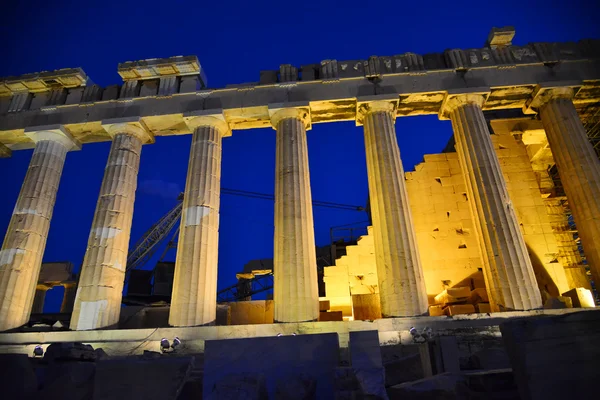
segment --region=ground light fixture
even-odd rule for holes
[[[170,346],[168,339],[164,338],[162,338],[160,342],[160,348],[163,353],[169,350]]]
[[[40,345],[36,345],[34,348],[33,353],[34,357],[42,357],[44,353],[44,350],[42,346]]]
[[[171,343],[171,347],[174,351],[177,346],[181,345],[182,342],[181,341],[178,337],[175,337],[173,340],[172,345]]]
[[[433,334],[432,329],[428,327],[424,327],[421,333],[414,327],[410,327],[409,331],[415,343],[423,343],[432,338]]]

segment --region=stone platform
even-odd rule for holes
[[[434,336],[477,336],[495,338],[501,338],[499,325],[509,319],[547,315],[561,315],[576,312],[600,312],[600,309],[580,308],[573,309],[540,310],[481,314],[459,315],[452,317],[415,317],[380,319],[372,322],[363,321],[316,322],[251,325],[188,327],[171,327],[147,329],[134,329],[79,331],[27,332],[0,333],[0,353],[18,353],[32,355],[35,346],[40,345],[45,349],[50,343],[71,342],[79,342],[91,345],[95,348],[101,348],[110,356],[124,356],[139,355],[146,351],[160,351],[160,340],[166,337],[171,343],[176,336],[183,342],[176,350],[181,354],[203,354],[206,340],[232,339],[275,336],[280,335],[334,333],[338,333],[340,348],[348,348],[349,332],[378,330],[380,346],[413,344],[414,340],[409,331],[412,326],[420,331],[426,327],[431,328]]]

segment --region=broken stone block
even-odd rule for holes
[[[441,316],[445,315],[444,313],[443,306],[439,305],[431,305],[433,306],[429,306],[429,316]]]
[[[93,400],[129,400],[133,399],[158,400],[175,400],[179,394],[193,366],[193,357],[174,357],[167,356],[157,359],[118,359],[96,362],[96,372],[94,381]]]
[[[570,297],[562,296],[558,296],[556,297],[549,297],[544,304],[544,309],[557,309],[572,308],[572,301]]]
[[[475,307],[478,313],[491,313],[491,307],[489,303],[478,303]]]
[[[215,383],[207,396],[203,397],[208,400],[233,399],[256,400],[267,400],[268,396],[266,387],[264,374],[233,374],[226,376]]]
[[[68,342],[62,343],[53,343],[48,346],[44,355],[43,360],[49,363],[57,361],[96,361],[98,356],[101,353],[96,353],[92,346],[80,343]]]
[[[2,388],[2,398],[9,399],[19,399],[24,398],[36,392],[38,383],[36,376],[30,360],[28,356],[24,354],[0,354],[0,385]]]
[[[369,294],[352,294],[352,302],[355,320],[374,320],[379,319],[383,316],[381,314],[380,297],[378,293],[373,293]]]
[[[477,272],[479,273],[474,274],[471,279],[471,289],[476,289],[481,288],[485,289],[486,288],[485,284],[485,280],[482,272]]]
[[[439,294],[435,296],[435,303],[444,305],[454,303],[462,302],[468,300],[471,294],[471,291],[469,287],[459,287],[457,288],[448,288],[443,291]]]
[[[485,303],[489,303],[489,300],[487,290],[484,288],[476,288],[471,291],[469,302],[472,304]]]
[[[572,301],[572,306],[576,308],[594,308],[595,304],[593,296],[591,291],[587,289],[583,288],[574,288],[562,294],[565,297],[569,297]]]
[[[319,315],[319,321],[343,321],[342,311],[328,311],[324,312],[322,310]]]
[[[446,315],[451,316],[462,314],[466,314],[475,313],[475,309],[473,305],[471,304],[452,304],[454,305],[449,305],[443,309]]]
[[[597,391],[598,369],[598,361],[600,357],[600,312],[590,310],[554,316],[543,316],[508,320],[500,325],[503,341],[508,354],[522,400],[532,400],[573,399],[586,398]]]
[[[319,303],[319,307],[320,311],[328,311],[330,308],[330,301],[328,300],[320,300]]]
[[[236,325],[261,324],[268,324],[273,323],[273,300],[254,300],[252,301],[243,301],[226,303],[230,307],[231,317],[230,325]]]

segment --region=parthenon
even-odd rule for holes
[[[69,152],[103,141],[112,141],[79,281],[70,326],[73,331],[115,327],[119,319],[140,157],[144,146],[154,143],[154,137],[193,134],[169,319],[171,327],[215,324],[222,139],[242,129],[271,128],[277,130],[274,259],[274,322],[306,322],[319,320],[319,299],[306,134],[313,124],[352,120],[364,129],[378,295],[382,317],[427,316],[429,303],[423,264],[414,222],[411,183],[402,166],[394,123],[397,117],[433,114],[452,122],[457,157],[452,158],[464,179],[461,194],[468,199],[472,221],[491,311],[530,310],[542,308],[542,296],[532,263],[517,197],[532,190],[539,194],[531,206],[541,205],[548,196],[539,182],[519,189],[500,160],[497,144],[493,142],[495,120],[502,121],[510,136],[521,145],[528,162],[548,152],[561,177],[593,281],[600,283],[600,162],[583,125],[597,123],[600,94],[600,41],[587,39],[576,43],[535,43],[525,46],[512,46],[513,29],[493,29],[484,48],[448,50],[441,54],[408,54],[347,61],[328,60],[299,67],[284,64],[276,71],[261,71],[259,82],[215,89],[207,88],[204,71],[194,56],[128,62],[118,65],[123,84],[99,88],[78,68],[11,77],[0,81],[0,147],[3,157],[24,149],[35,149],[0,252],[0,330],[12,330],[28,323],[63,165]],[[562,270],[547,271],[561,293],[579,287],[591,289],[583,264],[565,265]],[[552,233],[552,227],[540,221],[539,234]]]
[[[179,56],[120,63],[117,68],[123,84],[99,87],[80,67],[0,78],[0,159],[28,149],[33,151],[0,251],[0,366],[7,365],[20,377],[35,368],[40,357],[51,366],[58,362],[93,363],[93,399],[116,398],[111,385],[125,375],[149,388],[147,398],[234,398],[218,394],[254,390],[257,398],[286,398],[277,378],[299,393],[312,386],[313,396],[293,398],[347,398],[350,393],[403,399],[411,383],[447,374],[475,380],[472,370],[500,378],[504,389],[529,399],[529,393],[556,393],[576,380],[574,393],[584,393],[590,386],[598,354],[598,291],[600,268],[600,40],[513,45],[514,27],[493,28],[483,47],[426,54],[409,53],[342,61],[330,59],[304,65],[281,64],[277,70],[261,71],[257,82],[210,88],[197,56]],[[238,131],[258,128],[275,130],[274,234],[272,266],[245,267],[238,277],[242,285],[260,275],[273,274],[273,296],[259,301],[246,294],[230,302],[218,297],[217,286],[223,140],[235,141]],[[172,216],[180,214],[176,257],[170,271],[174,274],[160,302],[128,303],[125,287],[132,282],[128,256],[135,251],[130,243],[141,157],[146,146],[160,146],[156,138],[192,134],[185,190]],[[364,137],[369,221],[364,234],[336,252],[332,238],[330,264],[319,266],[313,211],[307,133],[317,124],[353,120]],[[102,142],[111,143],[81,268],[76,274],[70,263],[42,263],[63,170],[69,153]],[[432,114],[451,123],[453,134],[441,154],[425,154],[412,171],[404,171],[395,120]],[[54,286],[66,287],[59,315],[43,315],[45,293]],[[573,370],[554,372],[545,346],[554,346]],[[491,342],[503,356],[484,357]],[[36,394],[55,383],[45,382],[27,390]],[[25,363],[9,357],[24,354],[32,358]],[[159,272],[148,271],[157,289]],[[115,355],[114,364],[100,362]],[[154,379],[172,383],[159,387]],[[138,378],[135,371],[151,371]],[[172,364],[159,364],[168,356]]]

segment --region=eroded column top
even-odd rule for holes
[[[229,125],[225,120],[224,116],[206,115],[207,116],[194,116],[187,119],[185,121],[188,127],[193,131],[202,126],[213,127],[217,129],[221,134],[221,136],[231,136],[231,129]]]
[[[450,114],[459,108],[468,105],[476,105],[480,108],[483,108],[490,93],[490,89],[486,87],[479,88],[471,88],[469,93],[458,93],[448,92],[441,106],[437,117],[441,120],[446,120],[450,119]]]
[[[394,120],[398,101],[394,100],[374,100],[370,101],[357,102],[356,123],[357,126],[362,126],[365,118],[367,115],[378,112],[388,112],[393,114]]]
[[[478,94],[463,94],[451,97],[446,101],[445,106],[445,112],[451,112],[460,107],[466,105],[473,104],[478,106],[483,107],[485,100],[485,96],[482,94],[476,93]]]
[[[62,126],[54,125],[56,126],[40,127],[33,130],[26,130],[25,134],[36,144],[43,141],[50,141],[58,143],[64,146],[68,151],[79,150],[81,149],[81,144]]]
[[[302,121],[306,130],[311,130],[311,123],[310,112],[309,108],[301,107],[289,107],[291,108],[269,109],[271,125],[276,131],[278,123],[283,120],[292,118]]]
[[[130,136],[135,137],[145,144],[150,143],[154,143],[154,136],[150,131],[136,125],[129,123],[121,123],[117,124],[111,125],[109,129],[107,130],[110,136],[114,139],[116,135],[121,134],[125,134]]]
[[[546,104],[552,100],[559,99],[573,99],[576,91],[573,86],[545,87],[542,85],[538,85],[531,98],[524,108],[524,112],[532,111],[534,112],[539,110]]]
[[[104,120],[102,126],[114,141],[115,135],[124,134],[137,138],[144,144],[154,143],[155,141],[153,133],[149,130],[140,118],[120,118],[116,119]]]

